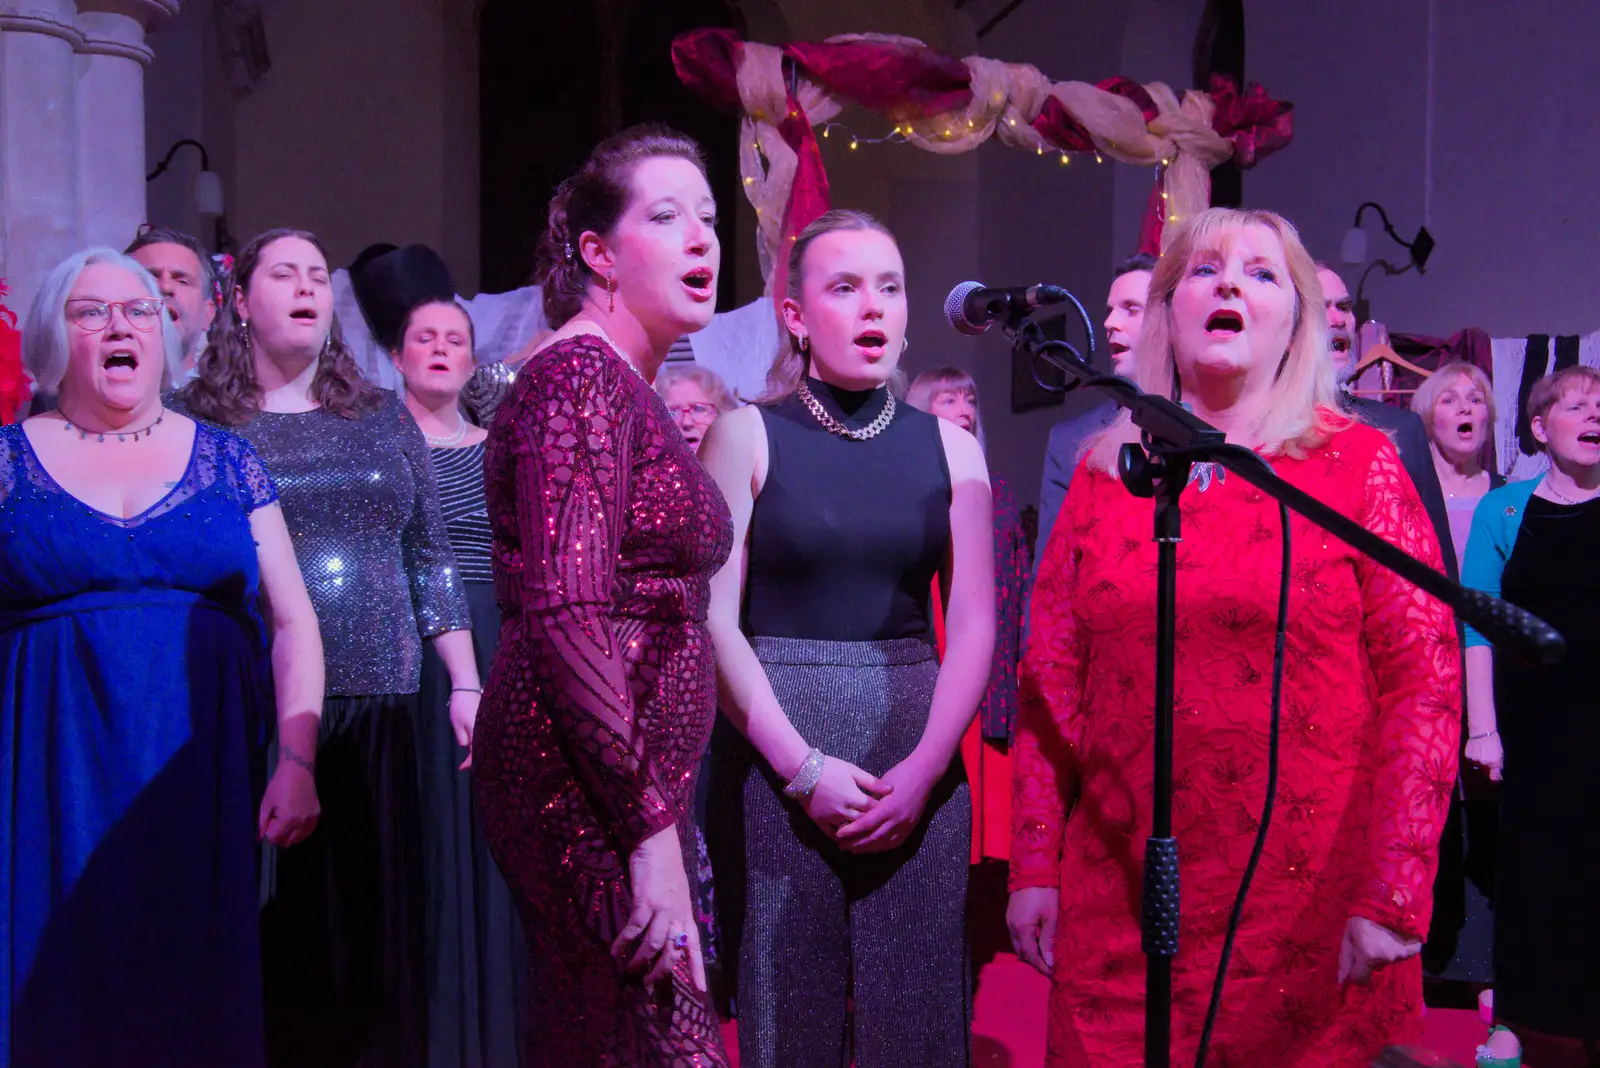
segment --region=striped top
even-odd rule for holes
[[[454,553],[459,574],[463,582],[493,582],[490,549],[491,540],[484,485],[484,442],[453,448],[429,448],[429,454],[437,480],[439,497],[449,542]]]

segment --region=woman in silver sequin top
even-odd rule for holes
[[[315,773],[323,808],[322,825],[307,842],[268,858],[275,885],[262,912],[269,1062],[421,1066],[426,1049],[426,1001],[415,718],[423,640],[429,639],[447,665],[452,684],[450,716],[463,743],[470,738],[480,687],[463,592],[446,535],[425,440],[400,399],[364,383],[343,343],[335,318],[326,255],[312,234],[279,230],[257,237],[241,254],[217,338],[177,401],[197,417],[228,426],[250,441],[276,475],[285,515],[323,634],[328,687]]]

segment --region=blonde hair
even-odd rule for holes
[[[1179,399],[1181,389],[1173,342],[1173,295],[1195,259],[1225,248],[1237,232],[1249,226],[1264,226],[1279,236],[1296,299],[1294,323],[1289,343],[1269,392],[1268,401],[1254,430],[1264,454],[1300,458],[1354,421],[1337,410],[1337,388],[1331,360],[1322,291],[1314,263],[1293,225],[1274,212],[1213,207],[1183,221],[1152,273],[1146,315],[1135,351],[1135,381],[1144,392]],[[1088,451],[1091,466],[1114,475],[1121,445],[1138,441],[1141,433],[1124,410],[1112,425],[1093,442]]]
[[[929,413],[934,400],[942,394],[949,392],[964,393],[972,404],[974,411],[973,436],[979,440],[981,447],[985,444],[977,387],[974,379],[964,370],[951,366],[943,366],[920,374],[911,382],[906,392],[906,400],[913,407]]]
[[[824,213],[797,234],[789,253],[786,296],[799,302],[803,286],[803,269],[805,254],[813,242],[824,234],[843,231],[876,231],[894,240],[894,236],[887,226],[867,212],[843,209],[835,209]],[[768,373],[766,388],[753,402],[759,404],[774,404],[794,393],[802,379],[809,375],[810,357],[797,338],[786,330],[785,337]]]
[[[680,382],[692,382],[709,398],[720,414],[733,410],[737,405],[721,376],[708,368],[692,364],[664,366],[658,373],[655,382],[655,388],[659,396],[665,401],[669,390]]]
[[[1485,397],[1488,413],[1488,425],[1492,433],[1497,417],[1496,404],[1491,384],[1486,374],[1478,366],[1459,360],[1446,363],[1438,368],[1421,383],[1412,398],[1411,408],[1421,419],[1430,440],[1434,437],[1434,409],[1441,394],[1460,377],[1466,377]]]

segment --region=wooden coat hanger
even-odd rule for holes
[[[1401,357],[1389,344],[1380,343],[1371,347],[1358,363],[1353,374],[1357,376],[1375,364],[1381,362],[1387,362],[1397,367],[1426,378],[1433,373]]]

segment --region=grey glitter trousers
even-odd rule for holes
[[[711,751],[708,829],[725,963],[734,970],[741,1065],[756,1068],[966,1068],[970,1063],[971,988],[965,917],[971,826],[971,796],[959,756],[932,792],[916,833],[893,852],[855,855],[844,852],[781,791],[783,785],[738,731],[719,717]],[[782,709],[809,744],[878,776],[912,753],[926,725],[938,669],[931,647],[919,640],[844,642],[756,637],[752,642]]]

